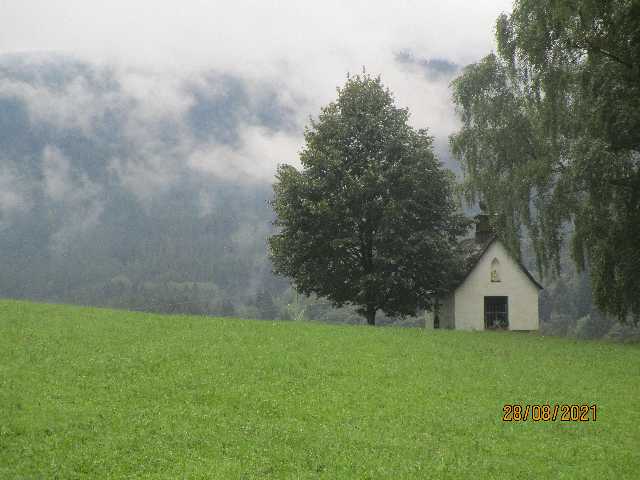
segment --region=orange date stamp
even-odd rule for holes
[[[596,421],[597,417],[597,405],[581,404],[534,404],[530,405],[510,404],[504,404],[503,409],[502,422],[523,422],[527,421],[540,422],[553,422],[557,421],[568,422],[583,422]]]

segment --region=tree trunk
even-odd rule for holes
[[[376,308],[368,305],[366,313],[367,324],[373,326],[375,325]]]

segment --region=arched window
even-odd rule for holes
[[[498,259],[496,258],[495,257],[491,263],[491,282],[499,282],[501,281],[500,274],[500,263]]]

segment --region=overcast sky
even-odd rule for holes
[[[174,1],[152,0],[0,0],[0,52],[41,51],[57,51],[139,65],[182,70],[212,66],[257,74],[279,72],[288,67],[295,76],[297,71],[308,70],[315,76],[327,78],[327,83],[334,84],[341,80],[345,70],[354,70],[365,64],[372,70],[382,70],[391,62],[393,51],[408,48],[427,58],[445,58],[460,64],[466,64],[486,54],[493,46],[493,26],[499,13],[510,10],[511,2],[506,0],[331,1],[327,0],[252,1],[244,0],[220,1],[188,0]]]
[[[1,51],[50,50],[110,54],[116,57],[169,64],[249,61],[257,63],[278,58],[301,59],[315,53],[324,57],[348,55],[371,61],[376,57],[376,50],[416,46],[423,54],[445,56],[459,62],[469,61],[484,53],[492,44],[492,29],[498,13],[510,10],[511,1],[493,0],[336,1],[325,0],[255,1],[240,0],[216,1],[111,0],[107,2],[87,0],[1,0],[0,47]]]
[[[114,65],[123,71],[125,88],[147,101],[150,109],[184,109],[185,101],[174,86],[180,84],[179,80],[209,69],[233,73],[250,80],[274,82],[283,86],[300,118],[300,131],[289,138],[260,136],[260,132],[248,129],[247,140],[255,144],[256,152],[264,152],[273,141],[273,163],[295,155],[302,144],[302,127],[310,115],[317,115],[319,107],[335,98],[335,87],[344,83],[347,72],[358,73],[364,65],[370,73],[382,75],[383,82],[393,91],[400,106],[409,107],[415,127],[428,127],[442,147],[457,124],[450,98],[449,79],[428,80],[419,69],[400,64],[393,58],[399,51],[408,50],[421,59],[443,59],[461,66],[477,60],[494,49],[494,25],[498,14],[511,10],[511,0],[327,1],[254,1],[244,0],[222,1],[187,0],[177,1],[147,0],[0,0],[0,53],[53,52],[68,54],[96,63]],[[254,148],[250,143],[240,155],[250,155]]]

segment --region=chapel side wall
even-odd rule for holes
[[[438,299],[438,307],[439,328],[443,329],[446,328],[450,329],[454,327],[454,318],[453,293],[443,298]],[[429,330],[434,329],[435,308],[430,311],[425,312],[424,316],[425,320],[425,329]]]
[[[539,326],[538,302],[539,290],[510,255],[502,244],[495,240],[463,283],[455,292],[455,328],[465,330],[484,330],[484,296],[508,296],[509,330],[537,330]],[[500,263],[500,282],[491,282],[491,263],[495,257]]]
[[[453,329],[455,326],[455,298],[453,294],[449,294],[440,301],[440,328],[445,329]]]
[[[433,310],[431,311],[425,311],[424,314],[424,328],[428,330],[430,330],[434,328],[434,314]]]

